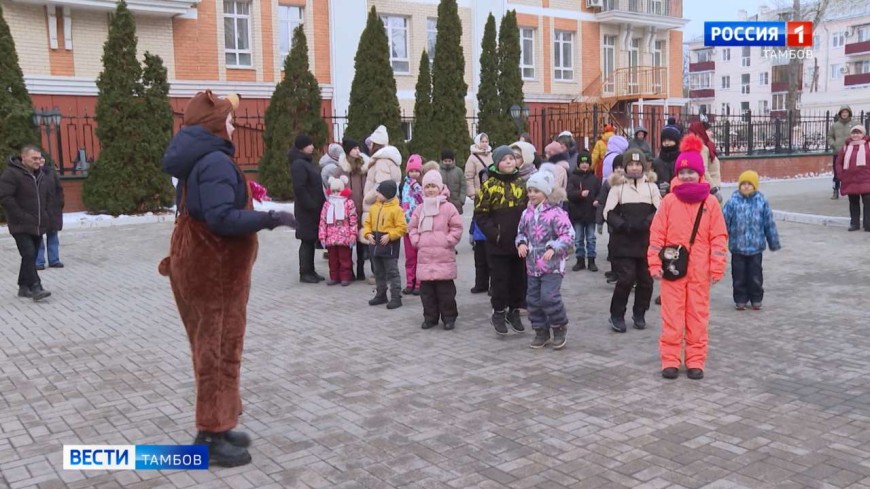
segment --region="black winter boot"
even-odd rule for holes
[[[20,285],[18,293],[18,297],[31,298],[32,298],[33,295],[30,288],[31,287],[21,286]]]
[[[199,432],[194,441],[194,445],[204,445],[208,446],[209,454],[209,464],[224,467],[233,467],[245,465],[251,462],[251,456],[247,449],[244,447],[234,445],[227,440],[224,433]]]
[[[572,267],[572,271],[578,271],[583,270],[586,268],[585,259],[581,258],[577,258],[576,261],[575,265]]]
[[[535,336],[530,344],[530,348],[539,349],[545,347],[550,341],[550,328],[535,328]]]
[[[632,318],[634,325],[634,329],[642,330],[646,328],[645,315],[645,311],[634,311]]]
[[[505,309],[500,311],[493,311],[491,318],[491,323],[498,335],[504,335],[508,334],[508,330],[506,322],[506,314],[507,316]]]
[[[230,444],[240,447],[244,448],[248,448],[251,444],[251,440],[250,436],[246,433],[242,431],[237,431],[229,430],[223,434],[225,438]]]
[[[386,290],[381,291],[377,291],[375,297],[368,302],[370,306],[375,306],[385,304],[388,302]]]
[[[609,323],[612,329],[616,332],[621,333],[625,333],[627,330],[625,321],[623,317],[618,317],[610,316]]]
[[[567,340],[566,339],[567,328],[568,327],[564,326],[552,328],[553,332],[552,346],[554,350],[559,350],[563,348],[566,344]]]
[[[514,331],[518,333],[522,333],[525,332],[525,329],[521,319],[520,309],[513,309],[508,312],[507,316],[507,320]]]
[[[401,295],[397,294],[394,294],[388,303],[386,307],[391,310],[396,309],[402,306],[402,300]]]
[[[588,261],[588,267],[587,267],[590,272],[595,272],[599,271],[599,270],[595,262],[595,258],[589,258]]]
[[[51,292],[46,290],[42,287],[41,283],[37,283],[30,288],[31,294],[33,301],[40,301],[50,296],[51,296]]]

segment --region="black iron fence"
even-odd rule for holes
[[[827,142],[827,132],[834,120],[836,113],[793,113],[785,111],[763,115],[756,115],[749,112],[739,115],[694,114],[682,113],[676,107],[666,111],[663,107],[647,107],[642,111],[604,111],[593,105],[591,109],[551,108],[531,109],[526,119],[516,121],[518,132],[528,132],[534,144],[542,151],[545,144],[563,131],[570,131],[581,145],[591,149],[605,124],[612,124],[618,133],[630,138],[638,127],[644,127],[648,132],[650,145],[657,153],[660,133],[670,115],[684,128],[692,122],[703,119],[709,123],[713,139],[722,155],[766,155],[830,152]],[[84,175],[100,153],[100,143],[95,133],[96,123],[92,115],[66,116],[58,113],[51,117],[42,117],[37,120],[42,136],[42,145],[59,168],[62,175]],[[244,169],[255,169],[264,152],[264,117],[262,113],[239,110],[235,115],[236,132],[233,137],[236,148],[236,160]],[[330,131],[330,140],[339,140],[345,133],[348,121],[347,116],[333,113],[323,115]],[[414,117],[402,114],[402,130],[407,141],[414,137]],[[478,132],[478,118],[470,115],[467,119],[470,139]],[[862,110],[853,115],[867,127],[870,123],[870,113]],[[174,132],[181,128],[182,114],[174,113]],[[513,141],[493,141],[494,144],[505,144]],[[364,135],[351,135],[358,138]]]

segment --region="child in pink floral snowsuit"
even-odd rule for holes
[[[422,156],[413,153],[409,158],[406,165],[406,175],[400,188],[400,203],[406,219],[406,223],[410,223],[412,214],[417,206],[423,203],[423,188],[421,184],[422,172]],[[401,291],[405,295],[421,295],[421,282],[417,276],[417,250],[412,244],[408,233],[403,237],[405,253],[406,288]]]
[[[530,177],[526,184],[530,206],[522,214],[515,242],[520,257],[525,258],[528,277],[527,296],[528,316],[536,335],[529,347],[541,348],[551,343],[554,349],[562,349],[566,343],[567,315],[561,296],[561,284],[565,269],[566,258],[571,250],[575,234],[569,216],[560,204],[564,198],[564,190],[559,187],[554,188],[556,176],[542,165],[541,169]],[[552,343],[549,335],[551,326],[553,330]]]
[[[329,263],[329,279],[326,285],[334,285],[339,283],[343,286],[349,285],[353,279],[352,270],[352,246],[357,242],[357,214],[355,205],[351,197],[351,190],[346,188],[348,177],[343,175],[339,178],[329,177],[328,182],[330,193],[322,208],[319,226],[319,239],[328,251]]]

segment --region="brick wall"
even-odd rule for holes
[[[33,5],[24,5],[16,3],[4,2],[3,7],[4,16],[14,40],[20,66],[24,74],[45,75],[50,75],[49,52],[49,43],[45,7]]]
[[[788,155],[772,157],[726,157],[720,158],[722,179],[723,182],[736,182],[742,172],[748,170],[755,170],[761,177],[776,178],[788,178],[813,173],[822,173],[832,171],[832,156],[828,154],[813,154],[811,155]]]

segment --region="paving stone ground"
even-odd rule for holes
[[[459,319],[456,331],[421,330],[420,298],[405,298],[405,306],[395,311],[367,306],[372,287],[358,283],[346,288],[297,283],[297,242],[290,231],[263,232],[254,276],[242,377],[244,412],[240,425],[254,436],[251,466],[186,472],[96,472],[62,471],[62,444],[183,444],[192,442],[194,393],[188,346],[166,279],[155,271],[167,249],[171,223],[69,231],[61,234],[64,269],[43,271],[43,282],[55,295],[39,305],[15,296],[18,257],[11,237],[0,237],[0,475],[0,488],[131,488],[176,487],[243,488],[328,487],[519,488],[685,487],[870,488],[870,343],[866,321],[870,284],[866,271],[870,233],[780,223],[784,250],[765,256],[765,311],[733,311],[729,278],[713,289],[710,352],[706,379],[666,381],[660,378],[657,340],[661,323],[654,305],[647,330],[615,335],[605,325],[611,290],[600,273],[568,272],[563,289],[571,321],[566,350],[529,350],[530,334],[497,337],[486,321],[490,311],[486,296],[472,295],[472,254],[467,241],[460,246]],[[325,272],[326,262],[318,258],[318,271]]]

